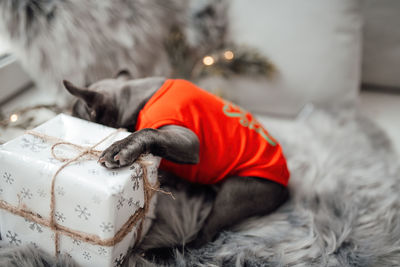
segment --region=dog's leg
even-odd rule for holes
[[[271,213],[287,200],[288,196],[288,189],[280,184],[262,178],[248,177],[239,177],[236,176],[225,179],[221,184],[212,209],[197,237],[188,247],[199,247],[212,240],[220,231],[228,228],[234,224],[236,224],[251,216],[264,215]]]
[[[196,164],[199,160],[199,141],[195,133],[188,129],[180,126],[172,125],[168,125],[157,129],[152,129],[148,128],[135,132],[123,139],[114,143],[102,153],[99,161],[109,168],[115,168],[130,165],[143,153],[151,153],[155,155],[177,163],[188,164]]]

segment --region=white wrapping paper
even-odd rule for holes
[[[97,235],[101,239],[112,238],[130,217],[140,208],[144,207],[143,171],[137,162],[130,167],[110,170],[103,167],[93,159],[84,157],[77,162],[73,163],[65,168],[57,175],[55,185],[55,219],[58,224],[84,233]],[[25,134],[5,144],[0,147],[0,199],[13,206],[25,208],[47,219],[50,215],[50,193],[52,176],[63,163],[53,158],[51,154],[51,147],[54,141],[48,141],[29,134]],[[128,249],[134,245],[137,235],[138,222],[129,233],[119,243],[112,247],[94,245],[59,234],[59,249],[61,254],[65,253],[69,255],[79,264],[83,266],[119,266],[125,257]],[[44,226],[4,210],[0,208],[1,238],[13,245],[19,246],[30,243],[54,255],[55,253],[54,231]],[[100,140],[116,130],[111,128],[64,115],[60,115],[33,130],[68,142],[83,146],[92,146]],[[146,164],[148,181],[154,186],[157,182],[157,170],[160,159],[151,155],[146,155],[143,159],[152,164]],[[69,146],[61,145],[55,149],[56,154],[63,157],[73,158],[79,153]],[[129,132],[119,132],[95,148],[102,151],[114,142],[128,136]],[[143,226],[142,237],[147,231],[154,216],[154,207],[156,199],[155,194],[150,202],[150,208]]]

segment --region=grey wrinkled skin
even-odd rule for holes
[[[145,104],[163,83],[165,79],[159,78],[150,78],[135,80],[130,80],[129,72],[123,70],[113,79],[102,80],[92,85],[87,89],[77,87],[67,81],[63,82],[68,91],[79,99],[74,106],[74,115],[113,127],[125,127],[134,130],[138,114]],[[214,202],[201,230],[188,246],[193,247],[200,247],[214,239],[221,230],[226,229],[249,217],[267,214],[277,209],[288,197],[288,191],[286,187],[271,181],[254,177],[242,177],[232,176],[226,178],[220,183],[213,187],[216,193]],[[102,153],[99,160],[106,168],[116,168],[131,165],[142,153],[150,153],[180,164],[195,164],[199,162],[199,139],[191,130],[181,126],[173,125],[167,125],[157,129],[146,128],[135,132],[123,139],[114,143]]]

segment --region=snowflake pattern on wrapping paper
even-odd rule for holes
[[[47,194],[45,190],[43,189],[39,189],[38,188],[37,193],[39,196],[39,197],[44,198],[48,195]]]
[[[132,181],[133,181],[133,188],[132,186],[133,191],[137,191],[138,190],[140,186],[139,181],[140,183],[140,177],[135,177],[132,179],[132,177],[131,176]]]
[[[100,204],[102,200],[98,195],[94,195],[92,198],[92,201],[96,204]]]
[[[109,171],[108,174],[110,176],[118,176],[119,174],[119,172],[117,171]]]
[[[122,208],[124,206],[124,202],[127,200],[122,196],[120,196],[120,197],[117,201],[117,208],[118,210]]]
[[[81,240],[73,239],[72,243],[77,246],[80,246],[82,241]]]
[[[66,150],[58,149],[54,149],[53,151],[56,156],[60,158],[64,158],[68,156],[68,152],[64,151]],[[62,163],[62,161],[58,161],[61,163]]]
[[[61,196],[64,196],[65,195],[65,191],[63,187],[59,186],[57,186],[55,191],[56,191],[57,194]]]
[[[21,245],[22,241],[19,239],[18,238],[18,234],[14,232],[8,231],[7,232],[6,236],[9,240],[9,244],[18,246]]]
[[[11,185],[15,181],[12,177],[12,174],[7,172],[4,172],[3,177],[5,182]]]
[[[75,209],[75,213],[76,212],[78,217],[82,219],[82,218],[86,220],[88,220],[88,219],[91,215],[87,208],[88,207],[82,207],[79,205],[77,205]]]
[[[88,172],[89,174],[98,176],[100,173],[98,169],[88,169]]]
[[[116,196],[122,194],[124,190],[123,191],[122,185],[118,185],[116,186],[112,186],[111,188],[111,192],[112,196]]]
[[[39,249],[39,245],[38,247],[37,243],[31,241],[30,243],[35,249]]]
[[[140,202],[141,201],[137,200],[135,202],[133,197],[130,197],[128,201],[128,204],[130,208],[133,204],[134,205],[139,208],[140,208]]]
[[[131,179],[135,177],[137,177],[141,178],[143,175],[143,170],[140,166],[139,164],[135,164],[130,167],[130,170],[132,170]]]
[[[32,220],[25,219],[25,223],[26,222],[30,225],[27,227],[33,231],[37,231],[37,233],[41,233],[43,232],[42,227],[41,225],[36,222],[30,221]]]
[[[149,173],[149,177],[153,177],[157,175],[158,169],[154,167],[151,167]]]
[[[103,247],[99,247],[98,249],[98,253],[100,256],[104,256],[107,255],[107,250],[104,248]]]
[[[31,189],[24,188],[24,186],[20,192],[20,195],[22,199],[31,199],[33,195],[30,190]]]
[[[126,200],[127,199],[123,196],[124,190],[121,185],[117,185],[119,186],[113,186],[112,189],[112,195],[118,197],[117,202],[117,209],[119,210],[123,207]]]
[[[121,253],[118,257],[114,259],[114,267],[122,267],[125,257],[124,254]]]
[[[91,258],[91,256],[89,252],[85,251],[84,250],[83,254],[82,254],[84,259],[86,260],[90,260]]]
[[[62,212],[60,212],[56,211],[54,215],[56,220],[56,221],[61,222],[65,222],[66,218]]]
[[[71,259],[72,259],[72,257],[70,253],[66,252],[64,252],[63,255],[68,258]]]
[[[111,232],[111,231],[114,227],[109,221],[108,223],[102,222],[102,224],[100,224],[100,229],[101,227],[102,232]]]
[[[41,138],[34,136],[31,137],[33,138],[28,138],[24,137],[22,138],[22,142],[21,146],[22,148],[26,148],[30,150],[35,153],[36,153],[46,148],[46,144],[44,140]]]

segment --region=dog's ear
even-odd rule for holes
[[[114,77],[115,79],[122,80],[126,81],[132,79],[132,75],[130,73],[127,69],[122,69],[124,70],[120,70]]]
[[[103,96],[101,93],[91,90],[84,88],[80,88],[72,84],[71,82],[64,80],[63,83],[68,92],[84,101],[90,109],[91,108],[93,107],[95,103],[99,103],[103,98]]]

